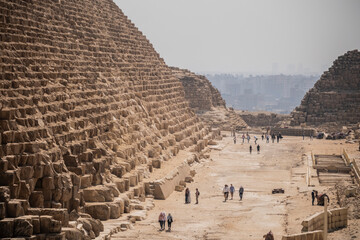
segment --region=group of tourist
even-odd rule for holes
[[[262,142],[265,138],[266,139],[266,143],[269,143],[271,137],[273,144],[275,141],[276,140],[278,144],[282,138],[283,138],[280,132],[276,135],[273,132],[271,135],[262,133],[264,134],[261,135]],[[246,138],[248,143],[250,143],[251,138],[248,132],[245,134],[244,132],[242,135],[242,144],[244,144]],[[257,143],[258,139],[256,135],[254,135],[254,141],[257,151],[258,155],[260,152],[260,144]],[[231,134],[233,137],[234,144],[236,144],[237,140],[235,131],[232,131]],[[249,149],[250,154],[251,154],[253,149],[252,144],[251,146],[250,144]]]
[[[161,231],[165,230],[166,220],[168,224],[168,230],[170,233],[171,229],[171,225],[173,221],[173,218],[171,214],[169,213],[167,217],[166,218],[166,214],[165,212],[161,212],[159,216],[160,230]]]
[[[224,202],[226,202],[227,201],[229,197],[229,193],[230,193],[231,199],[229,200],[233,200],[233,196],[235,191],[235,187],[231,184],[230,183],[230,188],[226,183],[223,189],[224,199],[225,197]],[[240,200],[241,201],[243,197],[244,190],[243,186],[240,186],[239,190],[239,194]]]
[[[185,204],[190,204],[191,202],[191,198],[190,189],[188,188],[186,188],[185,193]],[[200,193],[198,189],[199,188],[196,188],[195,195],[196,203],[194,204],[198,204],[199,203],[198,199],[199,200]]]
[[[262,140],[266,139],[266,143],[268,143],[270,142],[270,138],[272,139],[272,143],[276,142],[274,141],[276,140],[278,144],[283,137],[281,133],[280,132],[277,134],[273,133],[270,135],[271,134],[266,134],[262,133],[261,138]],[[241,137],[242,139],[242,144],[244,144],[246,139],[249,144],[251,139],[251,138],[248,132],[245,134],[244,132]],[[233,137],[234,143],[235,145],[237,141],[236,132],[234,131],[232,131],[231,134]],[[254,137],[254,142],[256,146],[258,139],[258,138],[255,134]]]

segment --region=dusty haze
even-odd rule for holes
[[[186,68],[196,72],[230,72],[260,74],[319,74],[331,66],[333,60],[347,51],[360,48],[360,29],[357,25],[360,21],[360,1],[354,0],[343,1],[337,0],[321,0],[317,1],[305,0],[290,1],[286,0],[253,0],[249,1],[233,0],[220,1],[214,0],[183,0],[179,1],[167,0],[114,0],[124,12],[148,38],[156,49],[169,65]]]

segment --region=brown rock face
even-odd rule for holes
[[[320,79],[315,84],[304,97],[300,106],[295,109],[292,113],[292,125],[298,125],[304,123],[311,126],[318,126],[324,124],[334,123],[336,125],[343,125],[354,124],[360,121],[360,52],[357,50],[348,52],[334,61],[333,66],[328,71],[324,72]]]
[[[111,0],[80,0],[42,1],[2,0],[0,6],[0,169],[0,200],[7,203],[1,204],[0,227],[5,230],[0,237],[37,234],[55,234],[60,239],[66,235],[78,235],[78,231],[67,230],[60,234],[61,226],[67,227],[69,211],[86,212],[96,218],[104,220],[118,217],[123,211],[130,212],[133,208],[126,197],[145,199],[142,180],[154,161],[169,160],[173,154],[193,143],[195,151],[208,131],[185,102],[183,87],[146,38]],[[36,220],[17,221],[24,215],[35,215]],[[86,230],[88,236],[98,235],[100,230]]]
[[[220,93],[217,89],[213,87],[209,80],[204,76],[195,74],[187,70],[171,67],[174,74],[181,82],[184,88],[185,92],[185,98],[189,101],[190,107],[194,109],[197,112],[208,111],[215,107],[226,107],[225,100],[222,98]]]
[[[204,76],[193,73],[188,70],[171,67],[172,71],[176,77],[180,80],[184,88],[185,92],[185,97],[188,102],[190,106],[197,114],[200,119],[205,122],[209,125],[214,128],[218,128],[222,130],[232,130],[236,129],[239,130],[243,129],[247,127],[247,125],[243,119],[236,112],[231,109],[230,110],[226,108],[226,102],[221,96],[220,92],[216,88],[212,86],[211,82]]]

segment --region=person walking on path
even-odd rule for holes
[[[280,134],[279,133],[276,137],[277,141],[278,144],[280,139]]]
[[[236,143],[236,137],[235,135],[233,139],[234,143],[235,145]]]
[[[242,138],[242,142],[244,145],[245,136],[243,133]]]
[[[197,187],[196,190],[195,194],[196,198],[196,204],[198,204],[198,200],[200,193]]]
[[[269,138],[270,138],[268,134],[266,136],[266,143],[269,143]]]
[[[250,154],[252,153],[252,148],[251,144],[249,148]]]
[[[241,201],[243,197],[244,189],[241,185],[239,189],[239,193],[240,201]]]
[[[233,185],[231,183],[230,190],[231,200],[233,200],[233,195],[235,191],[235,189]]]
[[[229,188],[227,184],[224,186],[223,192],[225,200],[223,201],[226,202],[227,198],[228,200],[229,192]]]
[[[257,138],[258,137],[254,136],[255,146],[257,143]]]
[[[275,134],[273,132],[272,137],[272,143],[274,143],[275,139]]]
[[[315,197],[316,194],[314,189],[311,193],[312,201],[312,205],[314,205]]]
[[[159,216],[160,230],[161,231],[165,230],[166,212],[165,214],[165,212],[161,212]]]
[[[264,133],[262,133],[262,142],[264,139]]]
[[[259,155],[260,151],[260,145],[258,143],[257,148],[257,152]]]
[[[167,217],[168,228],[168,232],[171,232],[171,225],[173,221],[172,215],[169,213]],[[165,223],[164,224],[165,226]]]
[[[185,203],[188,204],[191,202],[190,197],[190,192],[189,188],[186,188],[185,193]]]
[[[250,136],[247,132],[247,138],[248,144],[250,140]]]

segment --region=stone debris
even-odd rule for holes
[[[285,193],[285,190],[281,188],[277,188],[272,190],[272,194],[274,194],[283,193],[281,194]]]

